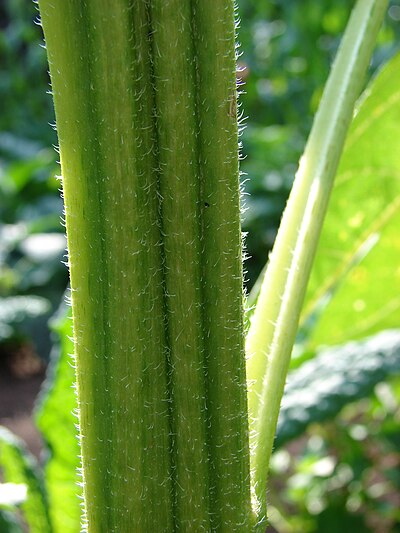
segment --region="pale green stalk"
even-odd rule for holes
[[[358,0],[351,17],[329,77],[313,127],[297,172],[293,188],[286,208],[252,319],[246,345],[251,439],[251,460],[253,480],[257,501],[260,532],[265,528],[267,474],[280,405],[302,304],[333,181],[356,100],[360,93],[376,39],[387,5],[387,0]]]

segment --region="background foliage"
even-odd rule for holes
[[[400,530],[400,455],[400,411],[399,350],[376,359],[367,386],[362,357],[359,375],[351,381],[356,388],[346,392],[342,372],[330,396],[316,398],[313,392],[327,381],[326,368],[321,362],[320,345],[340,343],[388,328],[399,327],[399,314],[393,289],[393,273],[387,265],[399,264],[399,241],[394,217],[383,223],[379,247],[374,240],[377,219],[398,193],[400,167],[395,142],[398,117],[391,108],[393,144],[378,143],[389,119],[373,124],[374,141],[380,160],[365,162],[371,140],[367,134],[361,151],[348,148],[339,173],[344,180],[346,192],[333,197],[333,208],[322,237],[325,250],[318,259],[294,355],[293,370],[273,460],[270,493],[272,525],[280,532],[373,531],[381,533]],[[54,122],[45,55],[40,28],[32,22],[37,16],[35,5],[27,0],[4,0],[0,5],[0,182],[0,339],[1,357],[20,345],[29,346],[44,360],[49,360],[52,342],[47,324],[63,298],[67,283],[65,240],[61,223],[62,203],[58,192],[55,130],[48,126]],[[346,0],[239,0],[241,50],[242,110],[246,127],[242,133],[243,229],[247,234],[247,287],[251,289],[268,255],[319,98],[353,2]],[[68,522],[71,533],[75,532],[79,503],[66,506],[62,487],[68,487],[68,498],[74,498],[73,471],[77,446],[68,429],[74,424],[70,412],[74,402],[70,387],[71,369],[67,359],[69,322],[63,313],[57,327],[63,349],[58,360],[53,349],[51,395],[40,403],[39,425],[52,452],[45,469],[49,503],[41,490],[32,489],[41,502],[42,515],[57,531]],[[370,75],[400,48],[400,2],[392,1],[371,67]],[[19,523],[11,511],[21,509],[29,523],[29,516],[19,500],[3,505],[0,517],[0,531],[21,531]],[[41,487],[43,480],[21,450],[20,470],[13,482],[30,486]],[[311,404],[310,412],[289,418],[290,395],[298,378],[306,405]],[[360,172],[366,192],[359,218],[339,202],[359,192]],[[381,204],[369,210],[366,199],[377,197],[376,172],[383,157],[387,163],[386,174],[379,176],[386,192]],[[392,305],[389,323],[384,319],[354,333],[354,324],[367,323],[374,309],[381,310],[388,301]],[[3,457],[14,457],[21,445],[6,433],[1,435]],[[341,244],[342,270],[337,268],[338,255],[331,254],[333,263],[325,262],[337,234],[346,231]],[[396,79],[391,73],[376,96],[387,100],[394,94]],[[308,359],[313,366],[307,388],[295,372],[306,372],[303,362]],[[370,101],[357,120],[366,122],[378,102]],[[368,298],[356,291],[375,284],[376,289]],[[343,351],[333,349],[330,358],[340,360]],[[317,292],[328,278],[331,282],[322,294]],[[61,446],[56,436],[65,431]],[[371,355],[357,345],[357,353]],[[66,406],[63,413],[56,411],[59,404]],[[353,359],[348,357],[345,369],[352,365]],[[54,505],[63,511],[54,516]],[[12,469],[4,468],[4,480]],[[303,423],[297,432],[299,416]],[[351,132],[357,136],[356,125]]]

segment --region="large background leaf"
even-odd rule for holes
[[[303,434],[308,425],[314,422],[321,422],[335,417],[346,404],[371,394],[376,384],[384,380],[391,375],[400,373],[400,330],[388,330],[380,333],[362,341],[353,341],[341,346],[327,348],[318,353],[314,358],[289,374],[279,418],[275,446],[280,447],[289,440]]]
[[[80,529],[80,498],[81,490],[78,484],[79,450],[77,434],[75,427],[77,420],[74,415],[76,408],[76,399],[73,387],[75,376],[71,355],[73,351],[72,334],[72,320],[66,307],[62,306],[57,317],[53,322],[52,327],[59,337],[60,342],[59,353],[53,354],[50,372],[37,416],[37,422],[48,447],[48,459],[45,466],[45,479],[54,533],[77,533]]]
[[[303,326],[320,313],[311,331],[309,348],[322,344],[336,344],[368,335],[383,329],[400,327],[400,153],[398,146],[400,131],[400,61],[399,54],[387,64],[371,84],[365,95],[351,128],[338,173],[311,278],[302,319]]]

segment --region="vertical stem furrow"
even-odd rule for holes
[[[206,429],[205,436],[207,445],[208,459],[208,468],[209,498],[210,504],[209,509],[211,526],[215,529],[215,523],[218,518],[214,512],[213,507],[213,503],[215,499],[216,486],[215,471],[213,463],[212,450],[212,429],[210,413],[208,370],[209,353],[207,349],[207,339],[209,336],[209,331],[207,317],[207,299],[205,284],[207,273],[206,274],[205,262],[207,259],[207,251],[205,247],[205,223],[204,210],[208,208],[209,204],[205,199],[205,186],[201,154],[202,143],[201,128],[201,112],[202,106],[200,100],[200,94],[199,87],[201,82],[200,75],[199,57],[197,48],[198,38],[198,30],[196,16],[196,7],[191,0],[191,27],[193,54],[193,73],[195,84],[195,92],[194,105],[196,121],[196,147],[198,183],[198,203],[200,223],[200,266],[201,286],[200,290],[201,308],[201,323],[203,339],[204,357],[204,381],[206,421]]]
[[[201,285],[201,226],[196,132],[194,59],[191,35],[190,1],[174,0],[167,2],[155,0],[151,4],[153,55],[158,138],[159,186],[165,263],[164,267],[171,373],[172,422],[174,445],[174,476],[176,520],[178,527],[209,530],[209,489],[207,456],[204,351],[204,337],[201,314],[202,308]]]
[[[177,458],[176,454],[174,412],[173,389],[173,369],[171,357],[171,346],[169,322],[169,315],[167,294],[166,269],[165,232],[163,220],[161,186],[161,175],[160,146],[157,103],[157,88],[154,58],[155,51],[154,34],[154,27],[152,19],[152,13],[151,0],[145,0],[148,35],[150,51],[150,70],[153,112],[153,129],[155,141],[154,146],[155,168],[157,179],[158,219],[158,224],[160,235],[160,245],[162,276],[163,298],[163,320],[165,335],[166,349],[165,358],[167,381],[168,418],[169,426],[169,448],[171,503],[172,513],[175,522],[175,518],[178,514],[177,507],[176,474]]]

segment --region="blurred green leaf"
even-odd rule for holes
[[[45,481],[54,533],[77,533],[80,529],[80,522],[81,514],[80,501],[81,489],[78,485],[79,481],[78,470],[80,463],[79,458],[80,454],[76,428],[77,421],[75,415],[77,404],[73,384],[76,379],[71,356],[73,352],[72,333],[72,323],[70,311],[63,304],[52,323],[52,329],[58,335],[59,345],[53,352],[48,376],[37,413],[37,424],[42,433],[48,448],[48,458],[45,465]]]
[[[30,455],[18,438],[10,432],[5,427],[0,427],[0,465],[2,468],[4,478],[7,483],[24,484],[27,489],[26,499],[20,505],[23,512],[26,523],[28,524],[30,533],[50,533],[51,529],[46,498],[43,486],[43,482],[40,476],[36,462],[32,455]]]
[[[23,530],[16,517],[14,513],[6,510],[0,509],[0,533],[23,533]]]
[[[338,529],[340,523],[340,529],[345,532],[370,533],[371,530],[366,523],[365,518],[362,514],[356,514],[349,512],[343,504],[343,502],[338,502],[337,504],[323,510],[317,517],[317,531],[328,533],[337,533]]]
[[[384,329],[400,327],[400,152],[398,143],[400,118],[400,55],[396,55],[381,71],[367,90],[351,128],[338,173],[311,278],[301,325],[311,324],[308,348],[317,346],[323,343],[332,345],[363,337]]]
[[[378,334],[363,341],[351,342],[339,347],[326,348],[320,352],[311,360],[289,374],[279,418],[275,446],[280,447],[289,440],[302,434],[308,425],[314,422],[320,422],[335,417],[345,405],[370,394],[376,384],[384,380],[393,373],[400,373],[400,330],[389,330]]]

